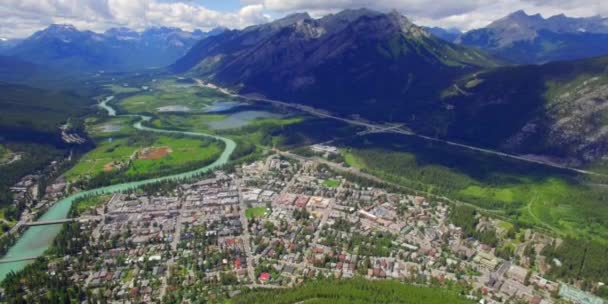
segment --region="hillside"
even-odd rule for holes
[[[608,54],[608,25],[607,19],[599,17],[579,18],[572,18],[561,15],[544,18],[538,14],[534,15],[528,15],[523,11],[517,11],[488,25],[487,27],[470,31],[460,36],[455,41],[460,44],[479,48],[512,62],[521,64],[544,63],[552,61],[588,58]]]
[[[435,113],[427,118],[437,123],[433,125],[420,125],[426,132],[487,146],[497,147],[518,153],[530,153],[548,155],[573,164],[587,163],[603,158],[608,152],[608,56],[576,61],[551,63],[539,66],[504,67],[470,75],[461,79],[443,93],[442,103],[445,109]]]
[[[493,59],[478,51],[455,45],[435,37],[395,12],[387,14],[361,9],[345,11],[316,20],[305,14],[297,14],[266,24],[250,27],[240,31],[230,31],[204,40],[194,46],[190,52],[173,65],[173,70],[181,73],[186,72],[247,93],[261,93],[269,97],[305,103],[345,114],[365,113],[369,119],[398,119],[429,106],[427,100],[436,99],[440,88],[447,86],[454,79],[479,68],[497,65]]]
[[[0,136],[6,140],[30,141],[45,143],[54,143],[59,140],[59,126],[67,121],[68,117],[79,117],[91,109],[89,99],[84,99],[73,94],[61,91],[44,90],[21,85],[17,85],[0,82],[0,106],[2,110],[0,114]]]

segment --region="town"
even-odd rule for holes
[[[508,254],[500,253],[492,244],[470,236],[450,219],[455,206],[420,194],[410,193],[357,178],[325,164],[322,157],[310,158],[283,153],[274,153],[264,159],[226,171],[219,170],[195,180],[178,184],[169,190],[163,187],[147,191],[137,190],[105,196],[101,203],[79,213],[71,213],[78,220],[68,226],[69,240],[65,254],[49,263],[49,272],[68,277],[70,282],[83,288],[91,298],[111,302],[153,302],[157,299],[170,302],[181,302],[203,297],[212,301],[237,294],[241,288],[283,288],[295,286],[315,277],[393,279],[421,284],[462,284],[468,292],[466,296],[481,303],[523,302],[530,303],[555,303],[557,298],[575,303],[604,303],[601,299],[565,283],[548,280],[544,276],[551,267],[560,267],[560,260],[548,260],[541,254],[544,248],[561,241],[529,229],[520,231],[514,252]],[[475,231],[491,229],[497,238],[514,238],[501,220],[477,215]],[[314,146],[310,149],[318,155],[336,153],[337,147]]]

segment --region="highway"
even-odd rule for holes
[[[250,102],[263,102],[272,104],[276,106],[295,109],[318,117],[332,119],[344,122],[352,125],[365,127],[371,130],[360,132],[362,134],[388,132],[417,137],[426,140],[445,144],[475,151],[498,156],[546,166],[569,171],[580,174],[598,176],[608,177],[608,174],[604,174],[600,173],[568,166],[552,162],[525,156],[512,154],[495,150],[460,143],[419,134],[407,129],[402,125],[387,125],[346,118],[333,115],[323,110],[300,104],[271,99],[259,96],[247,95],[242,95],[231,92],[229,90],[208,84],[199,79],[195,79],[199,86],[214,88],[232,97],[243,99]]]

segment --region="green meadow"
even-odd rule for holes
[[[96,140],[106,140],[110,138],[127,137],[139,131],[138,131],[131,126],[138,121],[138,118],[126,117],[90,117],[85,120],[86,129],[89,135]]]
[[[471,204],[520,225],[541,228],[562,236],[583,237],[595,239],[608,243],[608,207],[605,203],[608,196],[608,188],[588,182],[587,178],[564,170],[552,169],[547,167],[475,152],[436,143],[431,143],[411,137],[392,135],[370,135],[356,141],[343,142],[344,149],[343,156],[347,164],[385,179],[415,189],[428,192]]]
[[[130,176],[147,175],[168,171],[175,167],[181,167],[190,163],[213,160],[219,156],[223,148],[219,142],[196,138],[160,136],[141,132],[128,138],[106,139],[98,143],[97,147],[83,156],[77,164],[66,173],[67,180],[74,180],[93,177],[103,172],[120,172],[124,175]],[[142,158],[141,154],[144,148],[160,149],[166,148],[171,152],[154,159],[148,159]]]
[[[137,87],[126,86],[122,85],[114,84],[109,84],[104,86],[107,89],[111,91],[115,94],[125,94],[136,93],[140,91],[141,91],[141,89]]]
[[[215,90],[199,87],[193,84],[183,84],[173,80],[163,80],[150,84],[150,90],[141,92],[123,99],[119,102],[119,107],[124,110],[131,113],[163,113],[158,108],[176,106],[189,108],[187,113],[203,113],[207,106],[217,101],[230,101],[231,98]]]
[[[340,186],[340,182],[338,180],[328,179],[322,182],[325,187],[332,188],[336,188]]]

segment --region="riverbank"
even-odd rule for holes
[[[230,139],[205,133],[157,129],[144,126],[141,123],[150,119],[149,117],[138,115],[123,115],[131,117],[139,117],[140,120],[132,126],[139,130],[159,133],[164,134],[179,134],[197,137],[212,138],[224,142],[224,149],[221,155],[212,163],[201,168],[182,173],[169,175],[162,177],[113,185],[80,192],[69,196],[60,200],[56,203],[43,215],[38,220],[45,221],[57,220],[66,218],[73,202],[78,199],[88,196],[120,192],[159,182],[181,180],[188,179],[207,172],[222,166],[229,162],[230,157],[236,148],[236,143]],[[17,259],[27,257],[34,257],[43,255],[60,231],[62,224],[57,224],[53,225],[37,226],[28,228],[1,259]],[[0,281],[4,279],[9,272],[21,270],[32,261],[19,261],[0,264]],[[117,115],[115,110],[107,103],[115,98],[111,96],[104,99],[98,106],[107,111],[109,116],[124,116],[122,115]]]

